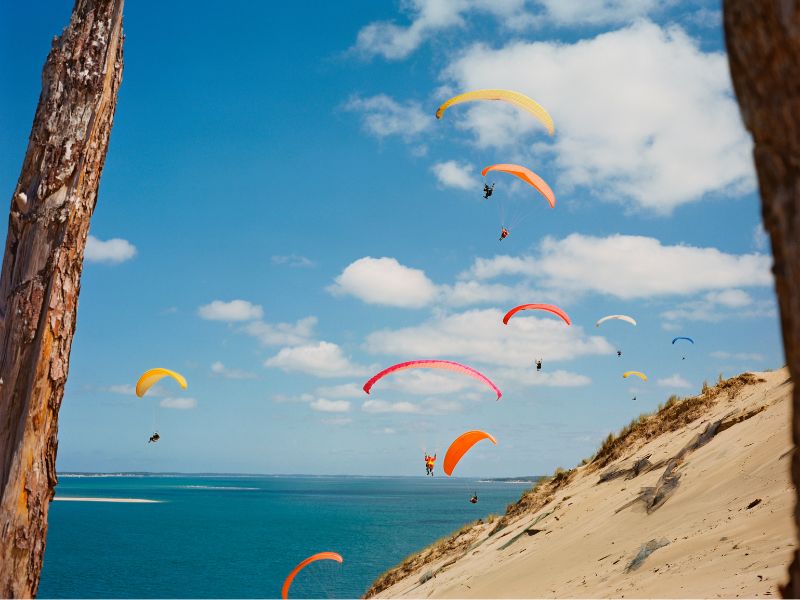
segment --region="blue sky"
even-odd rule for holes
[[[443,451],[464,430],[482,428],[497,437],[498,446],[476,447],[455,473],[500,476],[546,473],[591,454],[605,435],[673,394],[688,395],[719,375],[783,365],[768,243],[761,227],[749,142],[732,97],[717,2],[656,2],[652,0],[417,0],[405,2],[316,3],[314,19],[293,3],[126,3],[124,78],[87,252],[69,380],[60,418],[58,469],[94,471],[132,470],[279,473],[420,474],[422,449]],[[3,5],[0,20],[0,146],[0,189],[14,191],[40,89],[40,72],[52,38],[67,24],[72,2]],[[490,376],[505,394],[500,402],[472,380],[427,371],[385,379],[367,396],[359,389],[371,374],[389,364],[421,357],[466,362]],[[450,95],[473,88],[519,89],[544,105],[556,121],[552,138],[528,115],[499,102],[454,106],[437,122],[434,109]],[[493,201],[483,201],[481,167],[501,162],[526,164],[550,183],[558,199],[555,210],[514,178],[498,174]],[[176,369],[190,381],[186,392],[165,381],[142,400],[130,393],[139,373],[156,365]],[[544,313],[518,316],[506,327],[499,320],[509,308],[525,302],[554,302],[571,315],[571,328]],[[525,219],[500,242],[500,209]],[[595,329],[595,320],[610,313],[631,314],[639,326],[614,321]],[[627,369],[648,373],[648,383],[621,379]],[[676,335],[692,335],[695,346],[671,346]],[[155,426],[163,436],[156,446],[145,444]],[[534,358],[545,360],[541,374],[531,369]]]

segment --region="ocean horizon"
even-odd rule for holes
[[[297,576],[289,597],[360,598],[376,577],[412,553],[472,521],[505,512],[506,506],[536,481],[536,477],[492,479],[445,477],[220,473],[59,472],[59,482],[50,512],[47,544],[39,594],[41,598],[279,597],[284,578],[303,558],[320,551],[336,551],[345,559],[342,565],[327,561],[316,563]],[[468,503],[473,492],[480,496],[477,505]]]

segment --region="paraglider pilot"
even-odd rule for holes
[[[478,502],[478,497],[476,492],[474,492],[472,497],[470,499],[470,503],[472,503],[474,504]]]
[[[503,228],[502,226],[501,233],[499,240],[503,240],[504,239],[509,235],[509,231],[504,227]]]
[[[491,186],[491,187],[485,184],[484,185],[484,189],[483,194],[484,192],[484,198],[487,199],[492,195],[494,186],[494,181]]]
[[[617,356],[620,357],[622,356],[622,352],[618,350],[617,352]]]
[[[430,456],[425,453],[424,460],[425,460],[426,474],[427,475],[433,476],[433,471],[436,458],[436,454]]]
[[[157,431],[149,438],[148,444],[158,442],[160,438],[160,436]]]
[[[542,367],[542,361],[541,359],[537,359],[535,362],[537,371],[541,371]]]

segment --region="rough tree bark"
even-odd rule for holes
[[[724,0],[724,25],[731,73],[743,120],[754,139],[754,156],[762,201],[762,211],[765,227],[770,234],[774,259],[773,269],[780,309],[782,332],[788,367],[794,382],[800,381],[800,0]],[[794,448],[791,468],[796,490],[800,491],[800,386],[795,385],[793,394],[793,418],[792,425]],[[789,570],[789,581],[781,591],[785,597],[800,598],[800,555],[797,550]],[[800,528],[800,504],[795,505],[795,522]]]
[[[0,597],[33,597],[37,591],[45,546],[48,508],[56,483],[57,419],[68,371],[86,239],[95,204],[122,76],[122,0],[76,0],[69,25],[53,43],[42,73],[42,87],[22,171],[12,197],[6,246],[0,279]]]

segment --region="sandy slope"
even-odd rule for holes
[[[789,475],[789,421],[791,384],[786,370],[755,374],[766,381],[744,386],[732,400],[725,392],[700,418],[677,431],[663,434],[634,448],[603,469],[580,467],[571,481],[555,493],[553,500],[537,511],[518,515],[507,527],[490,535],[496,524],[477,525],[470,534],[469,547],[435,559],[379,593],[379,597],[480,597],[779,597],[777,586],[783,582],[796,538],[791,516],[794,494]],[[619,509],[634,500],[642,487],[655,485],[665,468],[661,467],[635,477],[598,483],[600,474],[611,468],[628,467],[648,453],[652,463],[673,457],[711,423],[726,417],[728,426],[705,445],[686,455],[677,468],[679,486],[660,508],[648,513],[641,502]],[[654,551],[636,571],[625,569],[647,541],[664,539],[670,543]],[[764,406],[763,410],[731,426],[731,413],[742,415]],[[757,498],[762,501],[751,509],[746,507]]]

